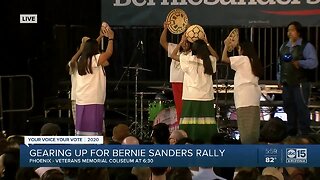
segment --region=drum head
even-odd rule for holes
[[[188,41],[192,43],[197,40],[200,39],[204,40],[206,37],[206,36],[205,32],[202,26],[198,25],[193,25],[189,27],[186,31],[186,37]]]
[[[230,39],[230,43],[228,51],[230,52],[236,47],[239,45],[239,29],[235,28],[229,33],[228,39],[229,37]]]
[[[153,125],[154,127],[157,124],[161,123],[165,123],[165,124],[169,125],[169,129],[171,133],[173,129],[178,129],[178,123],[177,119],[176,108],[174,107],[164,108],[161,112],[159,112],[154,120]]]
[[[168,27],[169,31],[173,34],[179,34],[183,33],[186,29],[188,24],[188,19],[187,14],[181,9],[177,8],[170,11],[167,16],[166,21],[168,23]]]
[[[174,102],[171,100],[164,100],[166,101],[159,100],[161,101],[158,100],[154,101],[150,103],[149,102],[148,115],[149,115],[148,118],[149,121],[154,121],[154,120],[158,115],[161,111],[167,108],[174,106]]]

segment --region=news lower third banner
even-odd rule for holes
[[[269,166],[284,167],[320,167],[320,145],[101,145],[84,144],[60,145],[21,145],[20,156],[20,167],[52,167],[56,166],[63,167],[145,167],[190,167],[194,166],[211,167],[265,167]]]

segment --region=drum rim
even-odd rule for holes
[[[179,34],[183,33],[187,29],[188,23],[188,17],[184,10],[183,10],[179,8],[174,8],[176,9],[172,9],[168,14],[166,18],[166,22],[169,23],[168,26],[168,30],[173,34]],[[176,13],[180,14],[180,18],[182,14],[183,19],[186,23],[186,25],[181,28],[183,29],[177,30],[172,27],[176,25],[175,21],[174,23],[170,23],[172,22],[170,18],[171,17],[172,17],[174,13],[175,14]]]

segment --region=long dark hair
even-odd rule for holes
[[[97,54],[99,53],[99,49],[98,42],[94,39],[88,39],[85,44],[83,49],[82,54],[78,62],[78,72],[80,76],[85,75],[89,73],[90,74],[92,74],[92,57]]]
[[[292,25],[295,26],[296,31],[299,33],[299,37],[302,37],[303,35],[303,28],[301,24],[302,23],[300,23],[296,21],[292,21],[294,22],[290,22],[287,26],[287,30],[291,24]]]
[[[207,45],[204,40],[199,39],[199,40],[194,41],[191,48],[193,56],[194,55],[195,55],[199,58],[203,60],[204,72],[204,73],[209,75],[213,75],[213,70],[210,58],[210,53],[208,49]]]
[[[255,50],[254,46],[252,42],[247,42],[241,42],[240,45],[242,51],[242,55],[247,56],[250,60],[250,61],[252,72],[254,75],[260,78],[263,77],[263,68],[260,60]]]

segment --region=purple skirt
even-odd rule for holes
[[[90,105],[76,105],[76,127],[75,127],[77,131],[91,132],[95,132],[102,133],[103,131],[103,122],[105,113],[103,104],[94,104]]]

